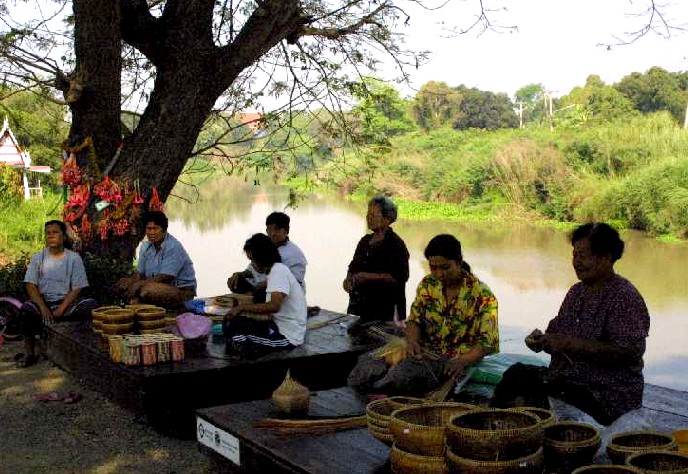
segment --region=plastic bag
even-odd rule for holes
[[[180,335],[186,339],[194,339],[207,336],[211,333],[212,327],[212,323],[209,318],[191,313],[184,313],[176,316],[176,322]]]

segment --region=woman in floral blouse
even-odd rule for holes
[[[480,361],[484,356],[499,351],[498,314],[497,300],[489,288],[472,274],[468,265],[463,260],[460,242],[452,235],[442,234],[436,236],[430,241],[425,250],[431,273],[420,282],[406,324],[406,339],[407,357],[396,365],[389,367],[372,353],[363,355],[349,377],[349,385],[361,391],[375,391],[393,394],[421,395],[438,387],[449,377]]]

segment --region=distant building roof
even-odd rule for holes
[[[7,115],[3,123],[2,129],[0,132],[0,164],[8,165],[17,168],[24,168],[34,172],[48,173],[52,169],[48,166],[32,166],[30,153],[23,151],[12,131],[9,126]]]
[[[259,112],[240,112],[239,115],[239,119],[241,123],[251,129],[255,132],[261,128],[261,121],[263,117],[263,114]]]

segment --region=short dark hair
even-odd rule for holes
[[[277,248],[272,241],[266,234],[258,233],[251,236],[245,243],[244,250],[250,258],[260,265],[263,266],[271,266],[277,262],[281,262],[281,258]]]
[[[612,262],[619,260],[623,254],[625,245],[617,230],[605,223],[588,223],[579,226],[571,233],[570,240],[572,245],[583,239],[589,240],[592,253],[597,256],[611,255]]]
[[[289,231],[290,225],[290,217],[285,213],[275,211],[277,212],[273,212],[267,216],[265,224],[266,226],[273,225],[280,229],[285,229],[283,230]]]
[[[397,206],[389,197],[385,196],[374,196],[368,203],[368,207],[374,205],[379,206],[381,211],[382,217],[388,219],[392,223],[396,221],[398,214],[398,210]]]
[[[470,274],[471,270],[470,266],[463,258],[461,244],[457,238],[450,234],[439,234],[432,238],[429,242],[424,251],[424,255],[426,259],[435,256],[443,257],[449,260],[462,262],[462,268]]]
[[[168,219],[166,215],[161,211],[150,210],[144,213],[142,217],[142,222],[145,227],[148,223],[152,222],[157,225],[161,227],[165,231],[167,231],[168,225]]]
[[[63,221],[59,220],[51,220],[44,223],[44,231],[48,228],[46,227],[53,225],[58,227],[63,235],[64,239],[63,244],[64,248],[72,249],[72,242],[68,235],[67,230],[67,226]]]

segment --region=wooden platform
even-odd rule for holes
[[[248,402],[202,409],[197,411],[197,438],[201,447],[214,461],[221,472],[242,473],[265,472],[273,473],[330,474],[375,474],[392,472],[388,461],[390,448],[374,438],[365,427],[329,433],[285,437],[275,430],[255,427],[255,422],[263,418],[276,416],[270,399]],[[678,429],[688,429],[688,393],[647,384],[644,396],[644,412],[650,425],[641,428],[668,433]],[[363,404],[348,387],[314,393],[311,399],[310,415],[324,415],[333,416],[365,412]]]
[[[265,417],[274,416],[271,399],[254,401],[198,410],[197,437],[203,450],[214,459],[220,472],[243,473],[255,473],[262,472],[274,474],[289,473],[363,474],[391,472],[388,461],[390,448],[373,437],[365,427],[314,435],[295,435],[285,436],[271,429],[253,427],[255,422]],[[336,416],[365,413],[365,405],[347,388],[315,392],[311,397],[309,415]]]
[[[195,410],[199,408],[257,399],[268,398],[290,369],[292,376],[313,390],[321,390],[345,385],[347,376],[360,354],[371,348],[371,340],[358,341],[350,339],[342,325],[352,321],[349,316],[322,310],[319,315],[309,319],[309,326],[320,326],[307,331],[305,344],[294,349],[274,353],[251,360],[226,355],[224,338],[211,336],[204,352],[195,356],[188,354],[184,362],[162,363],[151,366],[130,367],[112,362],[88,323],[62,323],[48,326],[47,352],[51,360],[75,376],[83,383],[99,391],[115,402],[145,416],[152,425],[166,434],[181,437],[193,437],[195,432]]]

